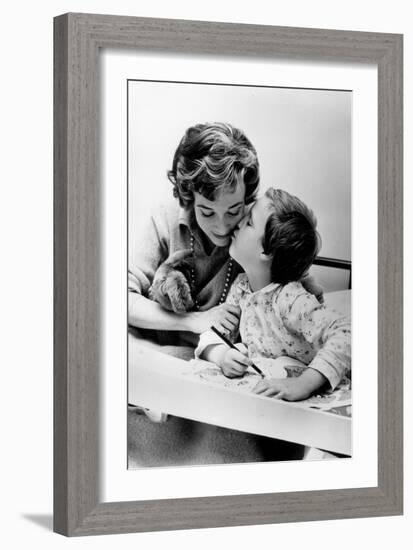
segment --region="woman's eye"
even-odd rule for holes
[[[208,214],[201,211],[202,216],[205,218],[211,218],[213,215],[213,213],[210,213]]]
[[[235,217],[239,215],[241,212],[241,210],[236,211],[238,212],[228,212],[229,216]]]

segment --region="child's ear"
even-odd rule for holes
[[[261,250],[260,257],[261,261],[266,262],[264,263],[272,262],[273,258],[273,255],[271,254],[267,254],[262,251]]]

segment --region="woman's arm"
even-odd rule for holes
[[[173,202],[171,209],[161,209],[150,218],[138,246],[134,249],[129,268],[128,280],[129,300],[129,307],[128,316],[130,325],[139,328],[173,331],[188,331],[199,334],[209,329],[212,324],[219,330],[232,331],[238,324],[239,312],[238,308],[228,304],[216,306],[207,311],[201,312],[175,313],[165,310],[157,303],[147,298],[148,291],[153,281],[154,275],[158,267],[170,255],[170,236],[175,230],[174,224],[178,222],[178,209],[173,207]]]
[[[188,331],[195,332],[196,324],[196,318],[197,312],[191,312],[183,314],[176,314],[165,309],[156,302],[150,300],[142,295],[135,292],[129,292],[129,324],[136,327],[141,328],[161,330]]]
[[[213,325],[220,330],[226,330],[231,331],[238,326],[239,320],[239,308],[233,305],[227,304],[216,306],[207,311],[199,312],[198,311],[181,314],[170,312],[162,308],[159,304],[148,299],[141,295],[134,292],[129,292],[129,324],[136,327],[141,328],[176,331],[188,331],[199,334],[205,332]]]
[[[128,311],[128,321],[130,325],[139,328],[174,331],[188,330],[193,331],[193,313],[178,315],[164,309],[157,303],[149,299],[147,295],[158,266],[167,258],[170,251],[170,244],[171,232],[175,231],[174,223],[177,223],[179,210],[177,204],[171,200],[169,203],[161,204],[151,215],[142,231],[141,237],[132,248],[129,262],[128,279],[128,294],[129,298]]]

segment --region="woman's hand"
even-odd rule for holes
[[[235,344],[236,350],[231,348],[226,351],[219,365],[224,375],[230,378],[240,377],[243,376],[248,367],[253,363],[248,357],[248,351],[246,345],[239,343]]]
[[[305,290],[316,297],[320,304],[324,304],[324,291],[322,286],[318,284],[314,277],[310,275],[307,275],[301,279],[301,283]]]
[[[214,307],[206,311],[200,312],[195,312],[191,315],[190,328],[191,332],[200,333],[204,332],[214,326],[219,331],[225,334],[228,334],[237,330],[239,325],[240,309],[238,306],[227,304],[223,304]]]

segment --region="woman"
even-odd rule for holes
[[[129,322],[136,337],[157,349],[185,358],[192,357],[200,335],[212,325],[222,330],[230,331],[238,325],[239,309],[224,303],[228,290],[241,269],[229,256],[230,235],[244,215],[248,205],[254,201],[259,183],[259,165],[255,149],[242,131],[228,124],[215,123],[194,125],[187,130],[176,151],[168,177],[173,186],[173,197],[159,208],[151,218],[129,270]],[[149,420],[161,420],[162,416],[153,411],[147,411],[147,416],[142,414],[142,409],[129,409],[128,454],[130,467],[159,465],[225,463],[302,458],[302,447],[279,441],[175,417],[162,424],[154,423]],[[181,250],[187,250],[192,259],[189,280],[193,305],[190,312],[178,314],[168,311],[148,297],[157,268],[170,257]]]
[[[238,322],[238,309],[224,303],[229,287],[241,269],[228,255],[231,233],[243,216],[247,205],[254,201],[259,182],[259,166],[255,149],[242,131],[224,123],[197,124],[186,131],[175,153],[172,168],[167,175],[173,186],[173,197],[162,204],[151,218],[130,266],[129,273],[129,325],[140,329],[138,334],[161,344],[171,344],[196,347],[199,335],[213,324],[222,330],[231,330]],[[191,312],[180,314],[168,311],[147,297],[158,266],[177,252],[187,250],[191,259],[190,282],[192,302]],[[161,333],[148,332],[142,329],[155,329]]]

